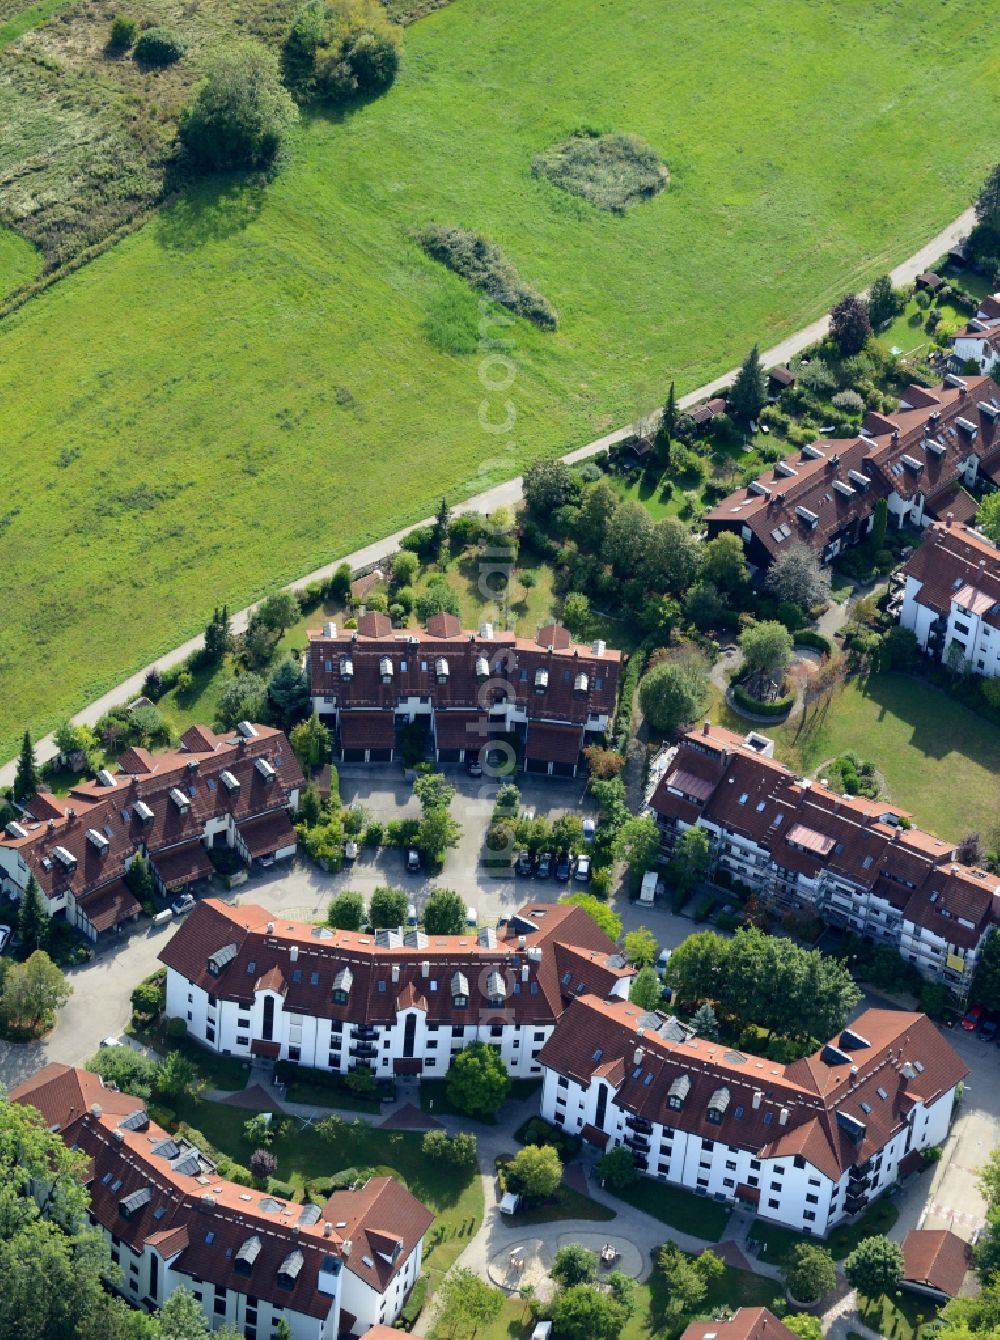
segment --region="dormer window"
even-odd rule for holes
[[[220,774],[220,779],[227,791],[231,793],[238,791],[240,787],[240,783],[237,777],[229,770],[223,770]]]
[[[340,674],[342,679],[349,682],[354,679],[354,667],[353,660],[349,657],[342,657],[340,663]]]
[[[277,1272],[277,1281],[280,1288],[293,1289],[304,1264],[304,1257],[301,1250],[296,1249],[285,1258]]]
[[[332,992],[332,999],[334,1004],[343,1006],[347,1004],[353,981],[353,971],[346,965],[337,974],[334,980]]]
[[[239,947],[234,943],[230,943],[209,955],[207,962],[207,969],[210,974],[216,977],[220,976],[225,967],[237,957]]]
[[[549,679],[548,669],[540,668],[535,672],[534,683],[534,687],[535,693],[541,695],[545,693],[548,687]]]
[[[677,1077],[671,1084],[668,1091],[667,1106],[672,1110],[680,1110],[691,1088],[691,1080],[689,1075],[684,1074]]]
[[[393,667],[391,659],[387,656],[381,658],[379,663],[381,682],[384,684],[391,684],[393,677]]]
[[[119,1214],[126,1220],[130,1219],[152,1200],[151,1188],[146,1187],[132,1193],[119,1201]]]
[[[447,684],[449,677],[449,668],[447,660],[444,657],[435,659],[435,673],[438,684]]]
[[[151,807],[145,801],[140,800],[134,803],[133,809],[135,814],[143,824],[149,822],[154,818],[154,813]]]
[[[170,798],[178,810],[182,814],[186,814],[190,807],[190,798],[178,788],[175,787],[170,789],[169,794]]]
[[[489,663],[487,657],[483,656],[478,656],[475,662],[475,672],[478,679],[485,679],[489,677]]]
[[[103,856],[108,851],[110,844],[108,838],[102,833],[94,828],[87,829],[87,839],[96,849],[99,854]]]
[[[721,1124],[730,1100],[729,1088],[722,1086],[714,1092],[708,1106],[707,1115],[708,1121],[713,1124]]]
[[[255,760],[255,767],[265,782],[272,782],[276,774],[274,768],[267,759],[261,757]]]
[[[467,977],[459,971],[452,976],[451,986],[452,1002],[454,1009],[466,1009],[469,1002],[469,986]]]
[[[64,868],[71,871],[75,869],[77,865],[77,858],[66,848],[62,845],[54,847],[53,852],[54,856]]]
[[[237,1273],[244,1275],[249,1275],[253,1268],[254,1264],[262,1249],[262,1240],[255,1234],[244,1241],[234,1257],[234,1267]]]
[[[489,974],[486,993],[488,1002],[491,1007],[498,1008],[502,1007],[506,998],[506,984],[502,975],[497,969]]]
[[[585,696],[588,690],[589,682],[589,676],[584,672],[580,672],[576,674],[573,682],[574,694],[578,696]]]

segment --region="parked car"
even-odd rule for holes
[[[658,970],[662,973],[666,968],[670,960],[671,952],[670,948],[662,948],[658,956],[657,963]]]
[[[552,865],[552,855],[548,852],[544,852],[539,856],[535,872],[536,878],[543,879],[547,879],[550,877]]]
[[[418,922],[418,914],[416,906],[414,903],[408,903],[407,918],[409,926],[416,926]]]
[[[479,754],[468,756],[466,756],[466,769],[468,774],[473,777],[482,777],[483,769]]]
[[[557,860],[555,868],[555,879],[561,882],[565,882],[569,880],[572,874],[573,860],[571,853],[562,853]]]
[[[0,925],[0,952],[3,952],[10,938],[10,927],[4,925]]]
[[[576,868],[574,877],[576,881],[584,883],[589,882],[591,874],[591,857],[587,854],[581,854],[577,859]]]
[[[596,829],[596,821],[592,818],[585,818],[582,822],[582,828],[584,841],[588,843],[593,841]]]
[[[997,1036],[1000,1023],[996,1014],[992,1013],[985,1014],[980,1022],[979,1029],[980,1036],[986,1041],[993,1041]]]
[[[961,1026],[964,1030],[972,1032],[976,1029],[984,1012],[984,1006],[977,1004],[971,1007],[962,1018]]]
[[[99,1044],[100,1049],[120,1047],[125,1045],[119,1037],[113,1036],[109,1036],[102,1039]]]
[[[354,862],[357,858],[359,854],[359,845],[355,840],[351,839],[345,843],[344,857],[347,862]]]
[[[420,857],[418,851],[413,848],[408,848],[406,856],[406,869],[408,873],[419,873],[421,866]]]
[[[195,898],[190,893],[184,893],[171,904],[171,910],[175,916],[181,916],[191,911],[195,906]]]
[[[515,873],[519,876],[527,878],[531,876],[533,871],[533,861],[530,852],[523,850],[518,854],[515,865]]]
[[[473,928],[477,926],[478,922],[478,914],[476,908],[470,905],[466,907],[466,923],[468,927]]]

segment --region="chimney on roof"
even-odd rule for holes
[[[954,518],[953,512],[949,511],[946,515],[946,528],[950,529]]]
[[[292,1235],[297,1238],[299,1235],[299,1224],[292,1224],[291,1229]]]
[[[393,964],[391,971],[392,983],[398,983],[400,979],[400,966],[397,964]]]
[[[637,1047],[634,1053],[633,1062],[636,1066],[641,1065],[644,1057],[644,1051],[642,1047]]]
[[[428,960],[423,960],[421,963],[421,973],[422,977],[427,978],[429,977],[430,969],[430,964]]]
[[[703,735],[707,737],[710,735],[710,720],[705,720],[703,724]]]
[[[341,1249],[344,1257],[349,1257],[353,1244],[352,1239],[348,1238],[343,1241]]]
[[[54,821],[50,818],[47,822],[47,831],[51,833],[54,829]]]
[[[100,1104],[94,1102],[90,1109],[91,1114],[98,1119],[102,1116],[103,1110]]]
[[[521,979],[523,983],[529,981],[530,969],[528,964],[523,964],[521,971]]]
[[[267,933],[270,935],[274,933],[275,927],[275,922],[267,922]]]
[[[299,947],[293,944],[289,950],[291,962],[297,962],[299,955]]]
[[[518,938],[518,948],[523,951],[526,947],[526,936],[521,934]]]
[[[763,1097],[763,1092],[759,1089],[755,1089],[753,1093],[752,1106],[753,1110],[758,1110],[761,1105]]]
[[[323,1227],[323,1234],[326,1239],[332,1236],[333,1226],[331,1222],[325,1221]]]

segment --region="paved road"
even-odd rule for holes
[[[77,723],[93,725],[111,708],[138,695],[151,668],[164,670],[178,663],[201,645],[202,637],[195,637],[151,663],[87,706],[72,719]],[[927,244],[891,272],[894,285],[901,286],[909,283],[967,235],[975,221],[974,210],[967,210]],[[343,561],[355,570],[383,561],[396,551],[410,526],[381,540],[336,559],[292,583],[290,589],[297,590],[315,581],[329,578]],[[776,344],[761,355],[765,368],[786,362],[825,335],[828,321],[826,315]],[[454,509],[458,512],[491,512],[498,507],[516,504],[521,499],[521,476],[476,495]],[[630,424],[563,455],[568,464],[586,460],[629,436],[633,430]],[[679,407],[684,410],[717,392],[732,382],[736,369],[731,370],[680,398]],[[37,761],[44,762],[55,753],[53,738],[48,735],[36,743]],[[232,615],[233,631],[243,632],[254,605]],[[14,760],[0,768],[0,786],[10,786],[14,776]],[[429,524],[434,518],[427,518],[416,525]]]

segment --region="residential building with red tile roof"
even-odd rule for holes
[[[976,372],[992,376],[1000,359],[1000,294],[992,294],[981,299],[974,318],[953,336],[953,348],[951,364],[956,372],[963,373],[971,362],[976,364]]]
[[[719,725],[707,724],[684,735],[668,756],[650,802],[667,852],[684,829],[695,825],[707,831],[716,871],[749,889],[779,911],[811,911],[827,922],[891,946],[929,978],[942,981],[962,997],[967,993],[982,944],[1000,918],[1000,877],[956,862],[954,846],[911,825],[908,814],[890,802],[840,795],[822,783],[798,777],[773,758],[773,744],[756,731],[743,738]]]
[[[733,1315],[722,1320],[692,1322],[683,1332],[680,1340],[794,1340],[795,1333],[764,1307],[740,1307]]]
[[[903,569],[905,577],[904,597],[899,623],[914,633],[922,650],[945,664],[956,663],[972,673],[992,678],[1000,675],[1000,550],[979,533],[967,527],[948,523],[931,527]]]
[[[625,998],[634,972],[618,949],[581,908],[564,904],[528,904],[497,926],[437,937],[412,928],[364,934],[289,921],[254,905],[231,906],[212,899],[200,903],[158,955],[167,968],[166,1015],[186,1021],[189,1034],[215,1051],[238,1056],[263,1055],[342,1074],[363,1066],[381,1077],[401,1073],[444,1077],[454,1054],[476,1040],[497,1045],[511,1074],[524,1077],[541,1074],[537,1056],[569,1001],[582,995]]]
[[[876,502],[886,500],[890,525],[928,525],[933,519],[944,520],[947,512],[947,490],[954,484],[970,485],[1000,465],[1000,388],[990,377],[949,374],[941,386],[930,389],[915,385],[907,388],[893,414],[869,413],[855,438],[823,439],[803,448],[799,457],[783,459],[748,485],[725,498],[706,517],[709,538],[723,531],[733,531],[742,537],[750,562],[762,568],[798,541],[827,563],[848,547],[865,539],[873,525]]]
[[[629,1147],[641,1173],[704,1195],[752,1207],[760,1216],[818,1236],[864,1207],[898,1180],[900,1162],[907,1153],[940,1143],[947,1134],[957,1086],[968,1069],[925,1016],[902,1011],[869,1009],[817,1053],[787,1065],[742,1053],[726,1045],[677,1031],[676,1020],[630,1003],[587,996],[571,1004],[540,1054],[544,1070],[542,1116],[601,1147]]]
[[[194,1292],[211,1327],[227,1321],[248,1335],[268,1336],[279,1319],[287,1320],[296,1340],[334,1340],[340,1334],[359,1334],[396,1319],[420,1271],[424,1238],[434,1217],[399,1181],[374,1176],[360,1189],[334,1192],[324,1204],[294,1203],[221,1178],[212,1162],[185,1137],[170,1134],[149,1117],[141,1100],[104,1087],[98,1075],[52,1063],[12,1090],[10,1100],[38,1108],[47,1126],[89,1157],[90,1220],[103,1231],[122,1276],[120,1291],[134,1305],[156,1309],[180,1286]]]
[[[436,761],[457,763],[477,757],[492,736],[517,735],[528,773],[575,776],[582,750],[605,734],[614,717],[622,654],[597,641],[589,645],[574,643],[567,629],[553,623],[541,629],[533,641],[484,625],[477,631],[463,630],[457,617],[443,613],[432,616],[426,629],[394,629],[387,615],[371,612],[360,617],[357,629],[339,631],[333,622],[309,634],[308,666],[314,710],[335,729],[337,751],[343,761],[392,761],[397,749],[397,727],[425,723]]]
[[[32,873],[39,883],[49,915],[60,915],[92,939],[138,917],[140,907],[125,883],[125,874],[138,853],[148,856],[160,891],[169,894],[213,873],[207,849],[220,846],[237,850],[246,861],[285,858],[295,853],[296,839],[289,815],[297,809],[303,774],[283,732],[270,727],[243,722],[234,731],[218,734],[198,725],[188,728],[177,748],[154,754],[142,749],[126,749],[113,772],[104,768],[93,781],[76,785],[65,798],[41,793],[25,803],[23,813],[0,834],[0,890],[19,899]]]
[[[908,1232],[902,1244],[904,1263],[901,1286],[911,1292],[930,1296],[942,1302],[957,1296],[962,1292],[972,1266],[972,1252],[968,1243],[952,1231],[915,1229]]]

